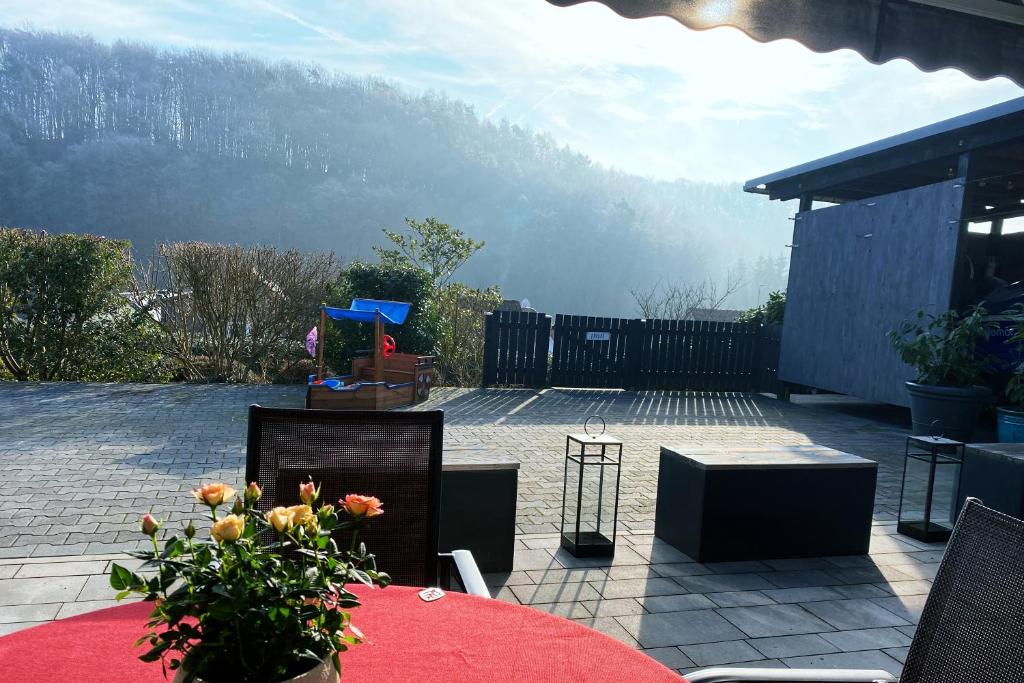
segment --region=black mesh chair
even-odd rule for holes
[[[449,585],[453,563],[467,592],[490,597],[470,552],[461,549],[441,556],[438,552],[443,436],[443,412],[338,411],[264,408],[254,404],[249,411],[246,482],[256,481],[264,492],[256,507],[265,511],[277,505],[297,505],[299,483],[312,480],[321,486],[321,501],[333,503],[348,493],[376,496],[383,502],[385,513],[365,526],[359,537],[376,557],[379,567],[390,575],[396,584],[418,586]]]
[[[829,670],[707,669],[688,675],[689,683],[888,683],[1021,683],[1024,679],[1024,522],[985,507],[976,499],[968,499],[954,529],[927,600],[901,676],[897,679],[885,671]]]

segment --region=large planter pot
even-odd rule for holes
[[[947,438],[965,442],[970,441],[981,412],[992,399],[991,389],[984,387],[952,387],[920,384],[913,382],[905,382],[909,394],[914,435],[941,435]]]
[[[1019,443],[1024,442],[1024,411],[1014,410],[1006,408],[997,408],[997,421],[998,441],[1004,443]]]
[[[318,665],[306,672],[298,676],[274,683],[339,683],[340,677],[329,657]],[[176,673],[172,683],[183,683],[186,679],[187,675],[183,670],[179,669]],[[198,677],[194,679],[194,683],[210,683]]]

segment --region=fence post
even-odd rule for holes
[[[539,389],[548,387],[548,366],[550,335],[552,321],[550,315],[537,313],[536,318],[536,331],[535,346],[533,354],[533,372],[530,380],[532,388]]]
[[[640,375],[643,343],[644,320],[638,319],[630,319],[627,324],[626,347],[623,362],[623,371],[622,384],[623,388],[634,391],[641,388],[641,379]]]
[[[496,383],[498,345],[497,322],[497,317],[491,312],[487,312],[485,316],[484,345],[482,380],[481,385],[485,388]]]

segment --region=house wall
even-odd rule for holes
[[[900,362],[887,338],[887,332],[922,309],[933,312],[949,310],[959,237],[963,189],[963,180],[953,180],[855,202],[799,213],[795,224],[779,372],[780,380],[898,405],[908,405],[903,381],[913,378],[913,370]]]

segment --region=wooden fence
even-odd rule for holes
[[[484,386],[503,385],[515,385],[539,388],[546,386],[551,324],[551,317],[542,313],[513,311],[496,311],[486,314],[484,356],[482,377]]]
[[[550,385],[573,387],[623,387],[630,320],[624,319],[566,315],[558,314],[555,319]]]
[[[746,323],[608,318],[557,314],[552,328],[550,317],[542,314],[497,311],[487,315],[483,380],[484,386],[551,386],[653,390],[716,391],[770,391],[778,393],[785,389],[776,379],[781,328]],[[552,330],[550,373],[548,374],[548,339]]]

